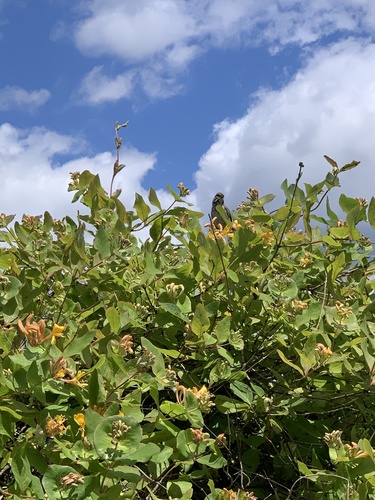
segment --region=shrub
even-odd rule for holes
[[[153,188],[146,201],[137,193],[132,211],[125,208],[116,193],[107,195],[98,177],[87,171],[73,174],[69,189],[74,192],[73,200],[87,206],[88,214],[55,221],[47,211],[42,217],[26,216],[12,226],[12,216],[1,215],[0,288],[0,436],[2,443],[0,481],[5,495],[10,498],[65,499],[256,499],[375,498],[375,455],[370,442],[373,436],[375,361],[372,243],[357,228],[361,221],[375,227],[375,203],[340,195],[339,204],[346,217],[341,221],[329,204],[327,193],[338,186],[340,174],[358,165],[357,161],[340,168],[327,156],[332,169],[321,183],[299,187],[303,163],[295,184],[283,183],[286,203],[271,213],[264,207],[275,198],[271,195],[259,197],[256,189],[249,190],[249,198],[238,207],[233,227],[202,228],[199,214],[186,202],[188,190],[180,183],[178,193],[168,188],[174,200],[169,208],[163,209]],[[141,243],[136,234],[147,227],[150,237]],[[326,216],[316,215],[318,209],[326,205]],[[123,166],[115,161],[114,176]]]

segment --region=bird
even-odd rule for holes
[[[211,214],[211,219],[216,227],[217,229],[220,224],[223,229],[227,224],[227,223],[217,209],[217,206],[221,206],[223,209],[227,219],[232,221],[232,215],[230,210],[224,203],[224,193],[218,192],[214,197],[212,201]]]

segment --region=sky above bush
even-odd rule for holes
[[[214,192],[224,191],[227,205],[233,208],[244,199],[248,187],[258,187],[261,194],[276,192],[284,178],[295,179],[300,160],[305,164],[303,181],[313,183],[324,177],[329,167],[322,155],[327,154],[341,164],[361,159],[361,166],[345,175],[343,188],[348,195],[369,198],[374,194],[375,170],[373,157],[375,117],[375,5],[373,0],[317,0],[313,2],[246,0],[139,0],[132,2],[113,0],[88,0],[71,2],[67,0],[0,0],[0,175],[1,181],[0,212],[38,214],[47,209],[56,217],[76,213],[67,189],[69,172],[86,169],[99,174],[108,190],[115,155],[114,123],[130,120],[129,126],[122,130],[124,142],[120,160],[128,166],[116,178],[116,188],[122,188],[122,200],[129,209],[133,204],[135,191],[143,194],[152,186],[158,190],[159,197],[167,203],[166,183],[174,188],[181,181],[192,190],[191,200],[207,215]]]

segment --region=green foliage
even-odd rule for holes
[[[126,209],[116,194],[106,195],[98,177],[87,171],[73,174],[69,189],[75,193],[73,199],[89,209],[75,221],[68,217],[55,221],[47,211],[42,217],[25,216],[12,226],[13,216],[0,217],[0,364],[0,392],[1,486],[9,498],[64,499],[243,499],[262,498],[285,499],[375,499],[375,455],[372,447],[375,410],[375,377],[374,264],[372,243],[358,230],[367,222],[375,228],[375,203],[340,195],[339,203],[345,217],[342,221],[330,206],[326,193],[339,186],[339,175],[359,164],[355,161],[341,168],[326,156],[332,169],[321,183],[299,187],[303,164],[295,184],[283,183],[286,203],[271,213],[264,208],[274,198],[271,194],[258,199],[257,190],[249,190],[249,199],[239,206],[233,229],[202,229],[199,214],[184,200],[189,191],[181,185],[179,194],[168,187],[174,201],[164,210],[152,188],[147,200],[136,194],[133,210]],[[137,231],[148,229],[150,237],[142,243],[136,239]],[[116,160],[114,175],[124,167]]]

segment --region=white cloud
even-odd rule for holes
[[[110,0],[98,1],[94,0],[90,4],[90,15],[77,26],[76,37],[76,44],[82,52],[88,55],[115,55],[127,61],[142,60],[149,57],[171,45],[194,34],[195,30],[195,22],[188,12],[183,2],[172,0],[153,1],[145,0],[139,0],[135,2],[119,2]]]
[[[0,111],[6,111],[10,109],[17,108],[28,109],[29,111],[33,111],[45,104],[50,97],[50,92],[46,89],[31,91],[15,86],[7,86],[0,89]]]
[[[375,125],[375,44],[355,39],[343,41],[320,50],[307,60],[304,68],[299,71],[290,83],[280,90],[260,90],[246,114],[236,121],[225,120],[215,126],[213,144],[200,160],[200,167],[196,175],[197,188],[193,194],[204,214],[208,212],[212,196],[218,191],[226,192],[228,204],[234,208],[244,198],[249,187],[258,187],[263,196],[267,192],[280,193],[279,186],[286,176],[293,183],[298,170],[298,162],[303,161],[305,165],[302,181],[312,183],[323,179],[331,166],[322,158],[325,153],[342,165],[353,160],[360,160],[361,164],[356,170],[345,173],[342,177],[342,186],[350,196],[362,196],[368,199],[374,195],[375,171],[373,148],[373,132]]]
[[[80,207],[76,204],[71,204],[73,193],[68,193],[67,189],[70,178],[70,172],[88,170],[100,176],[103,187],[108,191],[112,174],[115,157],[111,152],[103,152],[92,157],[82,155],[85,145],[81,140],[42,128],[35,128],[28,130],[20,130],[9,124],[5,123],[0,126],[0,176],[2,183],[0,206],[0,211],[9,214],[16,214],[19,219],[24,213],[34,215],[43,214],[46,209],[55,217],[60,218],[66,215],[74,216]],[[133,206],[134,198],[134,192],[147,195],[141,184],[142,180],[148,171],[153,168],[157,157],[152,153],[144,153],[130,147],[122,149],[121,160],[128,166],[116,176],[114,189],[123,188],[121,199],[129,209]],[[76,160],[59,163],[57,158],[61,155],[76,155]]]
[[[373,0],[315,0],[311,3],[298,0],[277,0],[265,2],[261,0],[233,0],[229,2],[225,0],[139,0],[135,2],[119,2],[115,0],[85,0],[81,3],[82,20],[75,25],[75,43],[83,54],[93,57],[114,56],[125,65],[132,64],[135,72],[141,75],[147,74],[148,78],[138,78],[137,82],[151,98],[164,98],[182,91],[181,76],[193,60],[209,48],[232,46],[238,44],[252,46],[267,44],[271,52],[276,52],[289,44],[305,46],[334,33],[373,33],[375,26],[375,8]],[[107,91],[100,97],[99,102],[128,96],[127,92],[114,93]],[[95,89],[91,85],[87,91],[88,101],[96,105]],[[151,90],[150,79],[159,82]],[[121,72],[117,78],[122,81],[126,74]],[[86,78],[84,85],[91,79],[91,72]]]
[[[95,66],[85,77],[81,85],[79,93],[84,102],[92,104],[101,104],[105,102],[116,101],[125,97],[130,97],[133,88],[134,76],[134,72],[125,72],[113,77],[106,75],[103,66]]]

